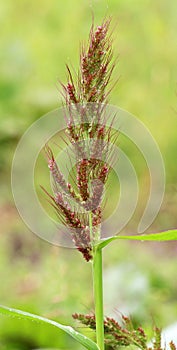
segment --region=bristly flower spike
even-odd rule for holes
[[[101,205],[104,192],[104,186],[107,180],[110,168],[109,162],[109,158],[111,151],[107,145],[111,139],[111,127],[106,129],[105,122],[106,118],[105,111],[108,93],[106,90],[109,83],[114,66],[112,62],[112,42],[109,33],[110,19],[108,19],[95,29],[93,24],[91,28],[88,45],[83,45],[80,54],[80,68],[76,79],[73,78],[71,71],[68,65],[66,66],[68,74],[68,80],[67,84],[61,84],[65,101],[65,116],[67,123],[67,127],[66,132],[71,143],[74,148],[76,163],[76,177],[74,186],[66,182],[56,162],[53,154],[49,146],[44,147],[47,156],[48,164],[53,181],[53,196],[49,195],[50,201],[56,210],[60,219],[70,230],[72,239],[75,245],[87,261],[92,260],[92,248],[100,230],[102,211]],[[92,234],[90,233],[89,218],[90,212],[92,216]]]
[[[104,343],[108,346],[110,350],[119,350],[120,347],[125,346],[134,346],[142,350],[165,350],[167,349],[162,347],[161,330],[155,326],[154,333],[154,340],[152,346],[153,347],[149,347],[149,343],[147,335],[142,327],[135,328],[130,318],[126,316],[122,315],[122,322],[120,323],[113,319],[114,318],[106,317],[104,319]],[[72,315],[74,319],[80,321],[83,325],[87,326],[91,329],[96,330],[96,319],[94,314],[89,314],[85,315],[76,313]],[[169,344],[169,348],[172,350],[177,350],[175,345],[172,340]]]

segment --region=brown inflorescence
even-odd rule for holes
[[[134,328],[133,324],[130,318],[126,316],[122,315],[122,322],[118,323],[115,319],[109,317],[105,317],[104,322],[105,345],[107,345],[110,350],[118,350],[122,346],[135,346],[143,350],[163,350],[161,342],[161,330],[155,326],[154,331],[154,340],[152,346],[153,347],[149,347],[149,342],[146,334],[142,327]],[[84,325],[96,331],[96,320],[94,314],[88,315],[90,314],[85,315],[76,313],[72,315],[74,319],[80,321]],[[175,345],[172,341],[168,344],[171,350],[177,350]]]
[[[101,205],[104,192],[104,186],[106,183],[110,168],[108,165],[109,159],[109,149],[105,144],[109,143],[111,138],[111,127],[107,129],[105,125],[105,108],[109,91],[106,92],[114,66],[112,59],[112,44],[109,34],[110,18],[95,29],[93,25],[90,32],[89,41],[87,46],[83,45],[80,56],[80,71],[75,82],[70,69],[67,65],[68,81],[66,85],[61,84],[63,89],[66,107],[65,112],[65,117],[67,121],[67,133],[69,140],[73,147],[76,164],[75,178],[73,184],[66,182],[56,162],[53,154],[48,145],[45,149],[53,182],[54,197],[49,194],[50,202],[54,207],[63,224],[69,228],[73,242],[77,248],[83,255],[87,262],[92,259],[92,248],[99,235],[102,215],[102,210]],[[92,219],[92,234],[89,226],[90,214]]]
[[[112,71],[114,66],[109,67],[109,64],[112,58],[112,50],[110,38],[108,37],[108,33],[110,22],[110,20],[106,20],[102,25],[97,27],[95,32],[93,26],[90,33],[90,39],[89,44],[87,50],[83,47],[81,55],[81,79],[82,89],[80,95],[80,99],[84,101],[91,102],[103,102],[105,98],[105,87],[108,85]]]

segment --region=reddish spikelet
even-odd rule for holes
[[[99,227],[100,223],[101,225],[101,221],[102,215],[101,217],[102,210],[101,212],[101,207],[99,207],[97,208],[92,211],[93,216],[92,225],[93,223],[93,228],[95,228]]]
[[[112,44],[108,34],[110,23],[110,19],[103,22],[102,25],[97,27],[95,31],[93,25],[91,29],[88,46],[86,47],[83,46],[80,57],[80,73],[77,78],[77,83],[75,83],[70,70],[68,66],[67,67],[69,77],[68,78],[68,82],[66,86],[62,85],[64,92],[65,100],[67,106],[81,104],[78,108],[80,119],[81,125],[83,119],[85,124],[87,117],[87,110],[80,108],[83,102],[89,103],[92,102],[98,105],[94,107],[96,114],[96,124],[99,123],[99,115],[103,112],[102,108],[98,107],[99,103],[103,103],[105,101],[108,94],[106,95],[105,91],[109,82],[114,66],[111,62],[112,58]],[[71,123],[74,123],[71,115]],[[90,130],[90,136],[94,137],[92,133],[92,136]],[[70,123],[70,120],[67,122]]]
[[[92,247],[90,239],[90,231],[88,226],[86,226],[82,225],[82,230],[78,230],[80,231],[78,233],[76,229],[73,233],[73,241],[78,250],[83,254],[83,256],[87,262],[91,260],[92,258]]]
[[[96,179],[93,181],[92,188],[92,196],[90,201],[91,203],[91,207],[90,207],[92,210],[99,207],[101,203],[102,197],[104,186],[104,184],[99,180],[101,179]]]
[[[76,313],[71,316],[76,320],[80,321],[83,325],[87,326],[92,329],[95,330],[96,328],[96,320],[95,315],[93,315],[85,314],[87,315],[79,314]]]
[[[75,89],[74,85],[73,85],[70,83],[68,83],[66,88],[67,90],[67,92],[69,96],[70,101],[74,103],[78,103],[78,101],[75,95],[76,91],[75,93]]]
[[[139,333],[142,337],[146,337],[144,330],[140,327],[137,328],[139,329],[137,329]]]
[[[59,185],[63,190],[67,192],[68,190],[66,183],[63,176],[58,167],[55,160],[52,152],[50,148],[47,145],[46,152],[46,153],[48,157],[48,166],[53,177],[55,183]]]
[[[52,175],[56,189],[58,188],[63,191],[65,195],[71,195],[76,201],[80,201],[80,196],[76,193],[71,185],[71,184],[66,182],[63,175],[59,169],[54,157],[53,153],[49,146],[46,146],[45,149],[48,161],[48,166]]]
[[[81,55],[81,85],[82,83],[81,100],[89,102],[103,102],[105,97],[105,89],[109,81],[109,71],[108,67],[112,58],[112,51],[109,38],[107,36],[110,24],[110,20],[106,20],[102,25],[97,27],[95,33],[93,26],[90,33],[90,38],[89,42],[88,49],[83,48]]]
[[[78,314],[76,313],[72,315],[73,318],[79,321],[83,324],[90,327],[92,329],[96,329],[96,322],[95,315],[88,315]]]
[[[90,164],[89,160],[87,159],[82,159],[79,163],[77,167],[77,173],[78,187],[80,191],[81,196],[84,202],[85,201],[87,200],[89,196],[88,183],[89,178],[88,176],[88,172]]]
[[[111,155],[111,149],[113,145],[111,138],[111,128],[108,128],[108,130],[106,130],[106,126],[104,125],[103,124],[100,128],[99,124],[96,129],[94,139],[92,140],[91,149],[91,157],[94,159],[98,159],[100,160],[99,165],[100,163],[100,166],[107,162],[108,163],[110,159]]]
[[[108,317],[106,317],[105,326],[109,332],[114,331],[121,330],[121,326],[119,325],[117,321],[112,318]]]
[[[87,262],[91,260],[92,258],[92,248],[90,240],[90,232],[88,226],[87,226],[78,218],[77,213],[73,211],[66,201],[65,202],[61,194],[57,193],[54,199],[55,202],[58,208],[60,215],[62,214],[67,225],[71,228],[72,234],[72,239],[74,243],[77,248],[83,255],[83,256]]]
[[[109,170],[109,168],[105,163],[100,170],[100,172],[98,178],[103,184],[105,183]]]
[[[55,202],[58,207],[63,214],[65,218],[67,224],[72,228],[82,228],[82,224],[80,220],[78,218],[75,212],[73,212],[71,208],[67,202],[66,201],[65,202],[61,193],[57,193],[55,196]]]
[[[67,125],[67,129],[69,136],[70,134],[71,140],[72,140],[76,142],[79,140],[79,135],[77,133],[75,125],[70,120]]]

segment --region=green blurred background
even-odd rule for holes
[[[7,0],[0,3],[1,38],[0,47],[0,93],[1,97],[0,112],[0,214],[1,218],[0,235],[0,303],[44,315],[76,326],[70,315],[75,312],[88,312],[94,308],[91,287],[91,272],[90,265],[84,262],[77,251],[54,247],[39,239],[30,232],[20,218],[14,205],[11,190],[10,180],[11,164],[14,152],[19,139],[28,126],[41,116],[61,105],[61,98],[58,91],[58,81],[66,82],[66,74],[65,63],[78,67],[78,62],[80,43],[87,39],[94,12],[95,23],[99,25],[105,15],[111,15],[113,19],[114,33],[114,52],[118,59],[118,64],[114,74],[115,80],[120,76],[119,82],[112,92],[110,102],[129,111],[145,123],[158,143],[164,159],[166,170],[166,192],[160,213],[149,231],[161,230],[177,226],[177,177],[176,154],[177,124],[176,91],[177,69],[176,71],[177,51],[176,35],[177,31],[177,5],[175,0],[168,1],[162,0],[94,0],[78,0],[74,2],[70,0],[37,0]],[[145,326],[150,335],[150,327],[155,323],[163,327],[177,319],[177,284],[176,280],[177,246],[175,242],[169,244],[121,243],[109,246],[104,252],[105,282],[105,309],[117,317],[118,310],[130,313],[135,323]],[[11,320],[2,318],[0,322],[0,349],[16,349],[23,350],[52,347],[59,349],[81,349],[69,337],[52,330],[20,320]],[[120,137],[120,147],[124,148],[135,166],[141,186],[141,199],[138,209],[129,225],[130,231],[134,228],[138,214],[142,211],[144,203],[143,198],[147,196],[147,174],[142,159],[131,144]],[[41,179],[48,175],[42,174]]]

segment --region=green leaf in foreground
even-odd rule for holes
[[[101,241],[97,246],[98,249],[102,249],[103,248],[113,241],[121,239],[128,240],[147,241],[172,241],[176,240],[177,242],[177,230],[169,230],[164,232],[149,234],[137,235],[119,235],[102,240]]]
[[[44,324],[45,323],[62,330],[68,334],[72,337],[79,343],[89,350],[99,350],[98,346],[90,339],[74,330],[72,327],[63,325],[59,323],[49,319],[36,315],[30,313],[0,305],[0,314],[2,314],[8,316],[31,320],[36,322]]]

